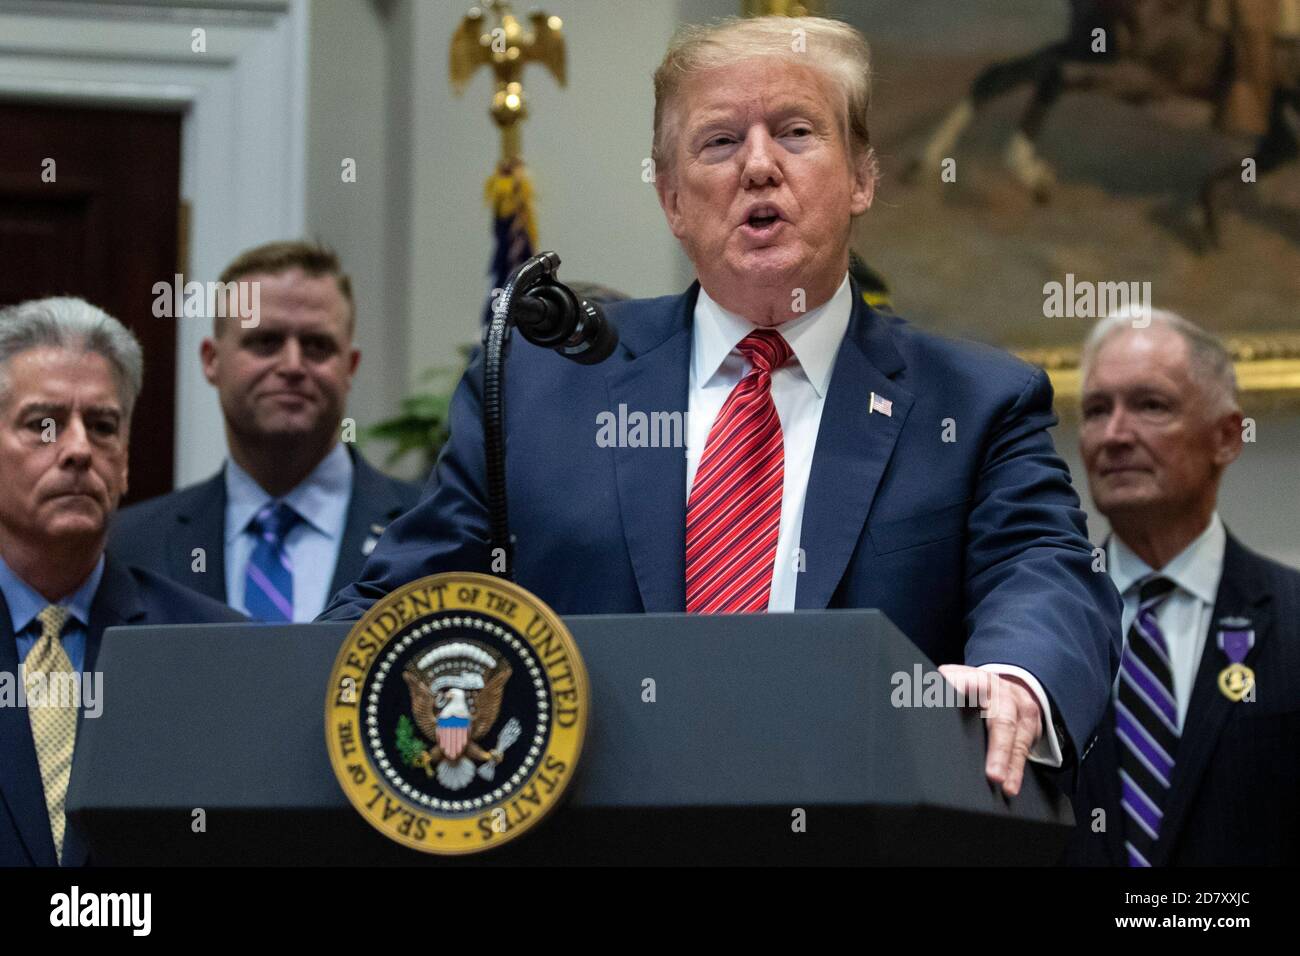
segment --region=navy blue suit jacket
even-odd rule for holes
[[[0,707],[0,866],[58,865],[27,709],[16,707]],[[103,576],[91,605],[83,672],[93,672],[105,628],[126,625],[239,622],[248,619],[221,603],[202,596],[149,572],[124,566],[110,555],[106,561]],[[18,674],[17,647],[9,609],[0,594],[0,673]],[[64,866],[78,866],[88,862],[88,846],[70,824],[65,835]]]
[[[1219,590],[1177,752],[1158,842],[1153,849],[1151,865],[1295,865],[1300,862],[1300,572],[1259,556],[1228,535]],[[1096,745],[1081,759],[1078,790],[1074,801],[1077,823],[1067,854],[1068,862],[1080,865],[1127,865],[1113,704],[1108,707]],[[1256,673],[1256,701],[1232,702],[1220,692],[1216,679],[1229,660],[1217,646],[1218,622],[1225,617],[1247,618],[1255,633],[1255,645],[1243,662]],[[1105,810],[1105,830],[1093,831],[1095,810]]]
[[[1050,384],[1044,373],[996,349],[939,339],[865,305],[855,282],[852,318],[837,355],[815,447],[801,530],[807,568],[797,578],[796,608],[879,608],[935,662],[1010,663],[1026,668],[1042,682],[1080,750],[1100,720],[1118,659],[1120,600],[1106,574],[1093,572],[1084,514],[1047,430],[1055,421]],[[562,614],[684,611],[686,460],[683,448],[600,447],[596,439],[601,412],[686,412],[696,283],[683,295],[611,304],[606,311],[622,335],[618,351],[603,364],[585,368],[515,338],[508,358],[506,408],[509,520],[516,539],[515,579]],[[322,618],[355,620],[379,597],[414,578],[446,570],[490,571],[481,403],[482,359],[474,360],[452,400],[451,435],[420,504],[390,526],[356,583],[337,595]],[[870,413],[871,392],[892,402],[892,414]],[[955,441],[943,441],[948,418],[956,427]]]
[[[226,493],[224,470],[204,482],[130,506],[117,513],[110,530],[109,551],[130,566],[144,568],[221,602],[227,601],[224,557]],[[348,448],[353,464],[353,487],[342,540],[328,593],[332,595],[358,578],[366,558],[365,546],[395,518],[417,503],[420,486],[388,477],[370,465],[352,447]],[[193,572],[193,549],[203,548],[207,557],[205,573]]]

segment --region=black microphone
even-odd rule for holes
[[[521,264],[512,274],[497,304],[526,340],[539,347],[550,348],[569,359],[583,365],[597,364],[610,356],[618,344],[618,333],[598,305],[580,297],[555,277],[561,260],[555,252],[543,252]]]

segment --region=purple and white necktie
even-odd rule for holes
[[[1138,613],[1131,625],[1121,663],[1116,708],[1116,730],[1119,741],[1119,768],[1128,866],[1148,867],[1154,845],[1158,842],[1166,799],[1170,788],[1180,736],[1177,705],[1167,644],[1157,622],[1157,611],[1176,586],[1169,579],[1152,574],[1140,584]]]

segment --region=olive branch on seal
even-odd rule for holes
[[[428,747],[417,737],[412,721],[403,714],[398,721],[396,731],[396,746],[403,761],[408,767],[422,766],[427,760]]]

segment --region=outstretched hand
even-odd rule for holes
[[[965,700],[987,701],[989,706],[980,712],[986,721],[987,732],[986,775],[990,782],[1000,786],[1007,796],[1017,796],[1022,785],[1025,765],[1030,751],[1042,733],[1042,712],[1037,700],[1026,684],[1018,678],[964,665],[946,664],[939,667],[940,673],[962,693]]]

